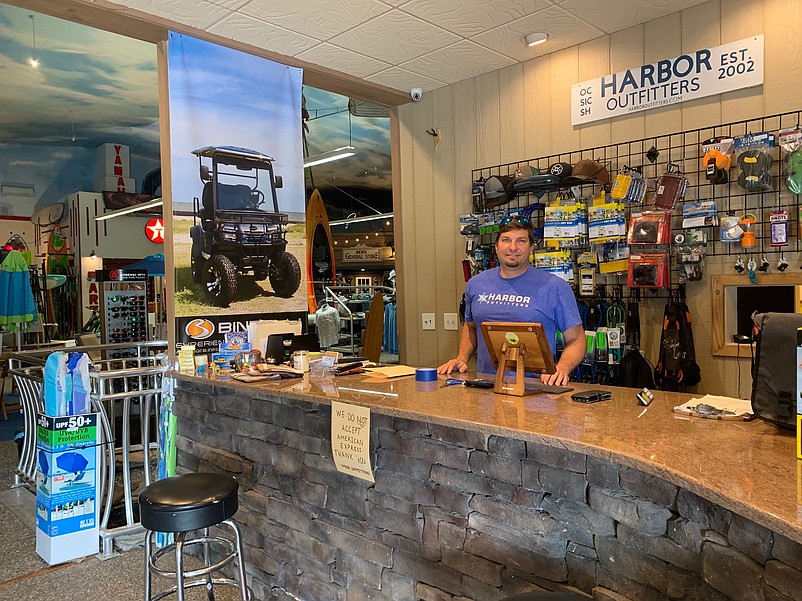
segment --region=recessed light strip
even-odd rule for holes
[[[355,155],[357,151],[353,146],[346,146],[322,153],[310,156],[304,159],[304,168],[313,166],[337,160]]]
[[[99,216],[95,217],[96,222],[97,221],[105,220],[124,215],[142,211],[163,205],[163,198],[157,198],[150,201],[124,208],[111,211]]]

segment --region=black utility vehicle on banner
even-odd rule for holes
[[[239,276],[254,275],[258,281],[268,278],[276,295],[289,299],[297,290],[301,279],[300,267],[297,258],[286,251],[287,244],[285,229],[288,222],[288,214],[280,213],[276,190],[284,185],[281,176],[273,175],[273,158],[253,150],[227,146],[209,146],[192,151],[199,159],[200,177],[204,184],[201,200],[194,198],[194,226],[189,230],[192,242],[191,263],[193,282],[202,285],[207,299],[216,306],[226,307],[235,299]],[[267,202],[273,203],[269,210],[261,207]]]

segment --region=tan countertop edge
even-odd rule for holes
[[[795,457],[796,437],[760,420],[749,422],[724,422],[675,416],[670,409],[694,395],[657,391],[644,421],[634,416],[643,410],[633,402],[635,390],[606,386],[571,383],[577,389],[605,388],[614,392],[612,401],[590,405],[581,405],[570,401],[570,394],[519,398],[495,395],[490,391],[455,386],[422,392],[413,378],[379,380],[356,376],[329,379],[328,383],[338,388],[336,395],[327,394],[313,381],[305,393],[291,389],[303,381],[307,387],[310,378],[247,384],[228,379],[210,380],[186,374],[172,373],[177,380],[231,389],[260,398],[284,398],[329,404],[334,400],[365,406],[379,414],[502,436],[565,449],[630,467],[661,478],[802,544],[802,508],[797,501],[797,461]],[[497,413],[500,406],[504,413],[499,420],[477,414],[476,407],[490,407]],[[376,392],[370,395],[340,390],[355,387]],[[681,443],[698,442],[698,436],[706,439],[697,450]],[[645,445],[632,440],[634,431],[650,443]],[[518,424],[503,423],[510,414]],[[561,429],[572,431],[568,435],[553,431]],[[654,458],[667,450],[665,460]]]

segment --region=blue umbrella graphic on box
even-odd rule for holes
[[[71,475],[69,479],[65,478],[67,486],[77,484],[83,477],[89,462],[85,456],[78,452],[70,452],[59,455],[56,459],[56,463],[57,467]]]
[[[46,485],[48,480],[49,470],[49,464],[48,457],[47,453],[43,450],[38,450],[38,466],[39,470],[42,474],[42,485]]]

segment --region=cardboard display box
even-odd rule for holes
[[[100,450],[99,441],[99,414],[56,417],[37,414],[37,439],[36,552],[51,565],[98,553],[99,549],[99,508],[101,504],[99,485]]]

